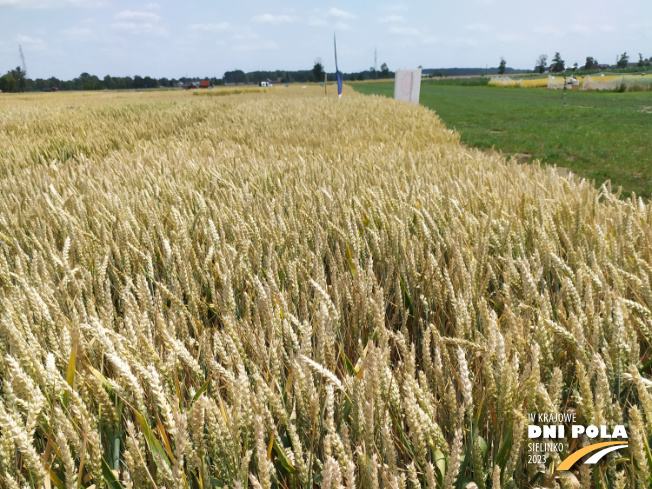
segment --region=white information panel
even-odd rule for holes
[[[419,67],[418,69],[408,70],[397,70],[395,73],[395,81],[394,98],[398,100],[403,100],[407,102],[418,104],[419,102],[421,77],[422,70]]]

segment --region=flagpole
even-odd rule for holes
[[[336,74],[338,90],[338,99],[340,99],[342,95],[342,80],[341,75],[339,71],[337,59],[336,37],[335,32],[334,33],[334,53],[336,69]]]

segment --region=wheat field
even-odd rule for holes
[[[521,488],[525,487],[646,488],[650,483],[652,292],[652,207],[634,197],[623,201],[613,189],[536,165],[520,166],[496,154],[468,149],[427,108],[346,92],[343,100],[312,85],[217,97],[194,97],[184,92],[5,95],[0,100],[0,487],[191,488]],[[627,425],[629,446],[594,466],[580,465],[572,472],[554,471],[568,452],[595,440],[571,440],[566,451],[548,454],[546,463],[528,463],[527,415],[533,413],[574,413],[581,424]]]

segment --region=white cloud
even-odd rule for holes
[[[159,25],[160,16],[151,12],[139,11],[125,10],[113,15],[116,20],[112,25],[114,29],[134,35],[163,36],[167,36],[167,31]]]
[[[65,36],[71,39],[78,40],[83,40],[90,39],[93,35],[93,30],[88,28],[78,27],[74,27],[62,30],[61,33]]]
[[[12,6],[20,8],[38,9],[57,8],[68,6],[93,8],[103,6],[105,2],[102,0],[0,0],[0,6]]]
[[[227,22],[219,22],[221,23],[207,24],[195,24],[188,26],[192,30],[198,31],[219,32],[223,32],[227,31],[231,29],[231,25]]]
[[[15,37],[15,41],[22,46],[25,47],[25,50],[34,51],[41,51],[46,50],[47,45],[43,39],[20,34]]]
[[[31,40],[37,39],[24,35],[20,34],[16,36],[15,40],[18,42],[24,42],[22,43],[33,41]]]
[[[570,31],[583,34],[587,34],[591,31],[590,30],[587,26],[578,24],[574,24],[570,26]]]
[[[503,42],[514,42],[521,41],[524,39],[521,35],[513,33],[503,33],[505,34],[500,34],[496,36],[496,40]]]
[[[384,5],[379,7],[380,10],[386,12],[404,12],[410,9],[408,7],[406,4],[400,3],[396,3],[398,4],[394,4]]]
[[[641,21],[630,24],[630,28],[633,30],[639,30],[643,29],[648,30],[646,31],[652,30],[652,22],[643,21]]]
[[[328,10],[327,15],[331,17],[334,17],[342,19],[352,19],[356,17],[353,13],[348,12],[334,7],[332,7],[332,8]]]
[[[35,38],[30,36],[20,34],[16,36],[16,41],[22,44],[40,44],[44,42],[43,40],[39,38]]]
[[[389,15],[382,17],[377,21],[380,23],[401,23],[406,21],[406,20],[403,16],[394,14],[393,15]]]
[[[398,47],[405,48],[412,47],[416,46],[416,44],[413,40],[407,39],[405,39],[397,44]]]
[[[265,42],[254,43],[250,43],[239,45],[234,48],[237,51],[262,51],[277,50],[279,47],[275,42],[271,41],[263,41]]]
[[[126,10],[120,12],[114,16],[116,20],[131,22],[156,22],[160,20],[160,16],[156,14],[150,12],[136,11]]]
[[[154,25],[150,23],[134,22],[117,22],[112,25],[115,29],[126,32],[136,35],[143,35],[164,36],[168,33],[164,28]]]
[[[485,24],[479,23],[473,23],[475,24],[470,24],[466,26],[465,25],[465,29],[473,32],[487,32],[491,29]]]
[[[398,40],[398,45],[402,47],[407,47],[411,46],[439,44],[450,46],[469,47],[476,47],[481,44],[477,41],[467,36],[452,38],[440,37],[423,30],[415,28],[394,26],[389,28],[389,32],[403,37]]]
[[[562,33],[560,29],[556,27],[549,25],[544,25],[542,26],[538,26],[534,28],[534,32],[541,34],[550,35],[558,35]]]
[[[260,37],[254,32],[250,29],[245,29],[243,30],[237,30],[233,35],[233,39],[238,40],[258,40]]]
[[[462,46],[475,47],[479,46],[479,42],[474,39],[473,39],[466,37],[458,37],[453,40],[452,44],[456,46]]]
[[[355,14],[334,7],[326,11],[316,9],[310,17],[307,24],[313,27],[325,27],[327,26],[332,29],[343,31],[353,30],[349,22],[349,21],[356,18]]]
[[[392,26],[389,30],[390,33],[399,35],[410,36],[420,36],[421,32],[416,28],[410,27],[406,27]]]
[[[279,24],[292,22],[295,20],[291,16],[285,15],[275,15],[267,13],[260,15],[254,16],[252,19],[254,22],[266,24],[279,25]]]

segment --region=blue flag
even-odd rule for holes
[[[338,68],[337,58],[336,41],[335,32],[334,34],[334,47],[335,59],[336,71],[338,90],[338,97],[341,98],[342,94],[342,90],[343,86],[342,82],[342,78]]]
[[[341,99],[342,91],[342,87],[343,87],[341,74],[340,73],[338,69],[336,68],[337,81],[338,89],[338,95]]]

